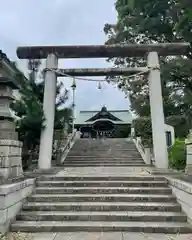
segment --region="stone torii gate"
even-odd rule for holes
[[[118,45],[96,45],[64,46],[40,46],[18,47],[17,52],[17,56],[21,59],[46,59],[45,87],[44,88],[44,98],[43,107],[46,119],[46,126],[41,134],[40,147],[39,160],[38,164],[40,169],[47,169],[51,168],[52,149],[55,108],[56,86],[57,76],[62,76],[61,72],[74,76],[98,76],[121,75],[128,75],[141,72],[148,71],[150,103],[152,126],[154,155],[157,168],[166,169],[168,168],[168,161],[166,139],[164,125],[164,117],[162,96],[159,61],[159,56],[166,56],[185,55],[189,47],[189,43],[165,43],[163,44],[140,44]],[[58,66],[58,58],[96,58],[129,57],[143,57],[147,55],[148,65],[144,68],[129,68],[121,69],[117,68],[109,69],[85,69],[83,70],[77,69],[59,70],[60,74],[52,70],[57,70]]]

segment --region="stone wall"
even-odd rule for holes
[[[0,138],[0,176],[3,176],[5,179],[18,176],[21,176],[23,171],[22,168],[21,153],[22,147],[22,143],[18,141],[12,140],[1,140]]]
[[[188,183],[178,179],[176,179],[173,177],[166,177],[168,181],[169,185],[169,186],[172,190],[173,193],[176,197],[178,202],[181,206],[183,211],[187,216],[190,223],[192,223],[192,184],[190,183]]]
[[[35,179],[26,179],[26,180],[19,182],[11,184],[3,185],[0,186],[0,233],[5,233],[8,229],[11,222],[15,220],[15,217],[17,214],[21,209],[23,204],[28,196],[31,195],[35,185]]]

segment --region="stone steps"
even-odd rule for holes
[[[167,202],[169,203],[143,202],[38,202],[28,202],[23,205],[23,210],[28,211],[81,211],[169,211],[180,212],[181,208],[179,204],[174,202],[175,203]]]
[[[116,158],[120,157],[122,158],[135,156],[137,157],[141,157],[139,153],[135,150],[131,152],[123,152],[119,151],[119,152],[117,151],[114,153],[106,151],[101,153],[102,152],[98,152],[98,151],[94,153],[93,151],[87,152],[81,152],[81,153],[70,151],[68,155],[69,156],[74,156],[87,157],[85,156],[90,157],[106,157],[110,158],[108,157]]]
[[[38,179],[41,181],[41,180],[48,181],[109,181],[107,182],[114,181],[152,181],[165,181],[165,178],[161,176],[153,176],[149,175],[143,176],[140,175],[136,176],[132,175],[134,176],[97,176],[52,176],[48,175],[46,176],[42,176]]]
[[[98,151],[98,152],[102,153],[102,152],[107,150],[108,151],[116,153],[117,151],[124,152],[136,152],[134,151],[138,149],[133,145],[132,147],[130,146],[123,148],[121,147],[120,149],[119,147],[113,148],[109,145],[104,148],[100,147],[102,146],[97,147]],[[91,152],[90,149],[95,149],[95,145],[94,147],[89,146],[89,148],[85,148],[85,146],[81,148],[81,150],[83,149],[83,151],[81,151],[82,152],[84,151],[85,152]],[[73,147],[71,151],[74,152],[78,152],[77,149],[79,150],[77,146],[76,144],[74,149]]]
[[[26,199],[29,201],[24,204],[21,212],[17,215],[16,222],[12,224],[11,231],[36,232],[48,232],[52,231],[56,232],[83,231],[91,232],[104,231],[119,231],[169,233],[192,233],[192,228],[187,222],[187,217],[181,210],[181,206],[177,203],[176,199],[172,194],[172,190],[167,186],[167,182],[164,177],[142,176],[116,177],[108,176],[83,177],[77,176],[72,177],[58,176],[42,176],[37,181],[37,187],[34,194]]]
[[[137,148],[133,145],[128,145],[119,147],[110,145],[111,144],[103,146],[103,143],[102,143],[98,145],[92,145],[86,144],[82,146],[75,144],[71,150],[71,151],[83,153],[81,152],[92,152],[92,151],[101,153],[104,152],[109,152],[107,151],[116,152],[131,152],[136,151],[137,153]]]
[[[53,212],[47,211],[23,211],[17,216],[17,220],[22,221],[115,221],[132,221],[157,222],[155,221],[162,222],[166,221],[169,222],[173,221],[178,222],[185,222],[187,221],[187,217],[183,213],[177,212],[149,212],[119,211],[114,212],[102,211],[97,212],[85,211],[75,212],[71,211],[51,211]]]
[[[11,229],[13,231],[18,231],[18,228],[22,232],[79,232],[83,231],[92,232],[96,232],[125,231],[132,232],[159,233],[192,233],[192,229],[190,225],[186,223],[176,222],[135,222],[132,221],[128,222],[114,222],[108,221],[110,222],[92,221],[18,221],[13,223]]]
[[[125,159],[127,158],[123,159],[102,159],[98,158],[94,159],[89,159],[83,158],[85,159],[75,158],[77,159],[71,158],[66,158],[65,163],[67,162],[68,163],[89,163],[87,164],[92,163],[115,163],[113,164],[118,163],[144,163],[143,160],[138,158],[139,159]]]
[[[176,202],[176,198],[172,195],[158,195],[150,194],[152,195],[146,194],[33,194],[32,196],[28,197],[28,202],[71,202],[71,200],[78,202],[94,201],[101,202],[134,202],[132,201],[139,202],[145,201],[148,202]]]
[[[120,161],[116,160],[118,161],[112,160],[113,161],[107,160],[108,161],[103,160],[105,161],[99,160],[95,160],[91,161],[87,160],[72,160],[66,159],[64,163],[65,164],[80,164],[78,163],[85,164],[98,164],[102,163],[105,164],[115,164],[113,165],[120,164],[143,164],[145,163],[141,160],[137,160],[131,161],[130,160]]]
[[[123,160],[121,161],[127,160],[131,161],[132,160],[142,160],[142,158],[140,157],[134,157],[130,156],[124,157],[111,157],[108,155],[107,157],[99,156],[101,157],[91,156],[74,156],[70,155],[65,159],[74,160],[81,160],[92,161],[97,160],[108,161],[112,160],[115,161],[119,161]]]
[[[119,158],[117,157],[122,157],[122,158],[134,156],[139,157],[141,157],[139,153],[135,150],[133,151],[131,151],[127,152],[129,151],[124,152],[120,151],[110,152],[106,151],[102,152],[96,151],[95,153],[92,151],[87,152],[85,151],[79,152],[77,151],[73,152],[75,151],[70,151],[68,155],[68,156],[72,156],[89,157],[111,157],[115,158],[115,157]]]
[[[68,163],[144,163],[143,160],[138,158],[139,159],[125,159],[127,158],[123,159],[103,159],[99,158],[93,159],[89,159],[83,158],[85,159],[77,158],[66,158],[65,163],[67,162]]]
[[[125,182],[119,181],[37,181],[37,186],[40,187],[47,187],[45,186],[54,187],[94,187],[98,186],[105,187],[156,187],[166,187],[167,185],[167,181],[165,180],[163,181],[123,181]]]
[[[65,162],[69,162],[69,163],[73,162],[76,163],[80,162],[83,163],[95,163],[99,162],[110,163],[132,163],[137,162],[141,163],[140,162],[144,163],[143,159],[139,158],[120,158],[122,159],[116,158],[88,158],[74,157],[76,158],[72,157],[67,157],[65,160]]]
[[[172,192],[170,188],[166,187],[134,187],[101,187],[97,186],[99,187],[50,187],[37,187],[35,192],[37,193],[35,194],[73,194],[78,194],[82,193],[87,194],[96,194],[100,193],[105,194],[119,194],[123,193],[130,194],[171,194]]]
[[[90,155],[97,154],[103,154],[110,153],[115,154],[119,153],[120,154],[122,153],[126,154],[131,153],[135,154],[136,152],[138,155],[138,152],[136,148],[137,147],[130,148],[129,146],[127,149],[123,148],[111,148],[110,146],[106,146],[106,147],[101,149],[101,147],[97,147],[95,146],[93,147],[87,146],[87,148],[83,147],[78,147],[75,145],[74,145],[70,152],[71,153],[83,154],[84,153],[90,153]]]
[[[78,163],[80,164],[76,163],[65,163],[64,161],[64,166],[67,167],[87,167],[102,166],[112,166],[116,167],[125,166],[131,167],[132,166],[150,166],[152,165],[147,165],[143,163],[118,163],[120,164],[116,163],[101,163],[103,162],[99,163]]]
[[[98,167],[96,166],[105,167],[130,167],[135,166],[139,167],[146,166],[144,162],[132,141],[125,141],[125,139],[110,139],[102,140],[98,139],[94,140],[90,139],[84,139],[76,142],[75,144],[69,153],[63,164],[66,167]]]
[[[123,175],[113,176],[93,176],[82,176],[81,170],[88,166],[93,166],[90,173],[95,172],[98,166],[103,166],[103,172],[105,175],[105,166],[112,166],[109,168],[113,173],[117,166],[121,166],[124,170],[124,166],[129,166],[133,169],[139,168],[140,170],[146,166],[137,151],[133,143],[120,139],[98,140],[85,139],[76,141],[71,152],[64,162],[64,167],[81,167],[74,170],[77,176],[67,176],[67,171],[65,176],[49,176],[49,175],[38,177],[33,195],[27,198],[27,202],[24,203],[22,210],[16,217],[16,222],[12,224],[11,231],[30,232],[92,232],[121,231],[134,232],[157,233],[192,233],[192,227],[188,224],[186,215],[182,212],[181,207],[172,193],[172,191],[164,177],[160,176],[131,176],[131,175],[124,177]]]
[[[107,158],[109,159],[103,158],[81,158],[77,157],[75,158],[69,157],[71,158],[67,157],[65,161],[66,162],[83,162],[81,163],[85,162],[87,163],[102,162],[111,163],[109,162],[115,163],[119,163],[123,162],[121,163],[128,162],[126,163],[138,162],[142,162],[144,161],[140,158],[126,158],[122,159],[114,158],[115,159],[111,158]]]

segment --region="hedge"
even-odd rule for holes
[[[152,146],[152,133],[151,118],[149,117],[139,117],[135,119],[134,119],[132,124],[135,130],[135,136],[137,137],[141,137],[142,139],[143,144],[145,144],[149,146],[149,147]],[[185,116],[171,116],[167,117],[165,122],[169,125],[173,126],[175,130],[175,136],[178,138],[184,138],[187,136],[189,127],[188,126],[184,117]]]
[[[169,167],[174,169],[181,170],[185,169],[186,163],[186,149],[185,140],[183,139],[176,139],[175,143],[169,150]]]
[[[186,137],[188,133],[189,127],[187,123],[186,118],[183,116],[174,115],[167,117],[165,121],[166,121],[167,124],[173,126],[175,130],[175,136],[178,138],[184,138]]]
[[[148,146],[151,147],[152,145],[152,132],[151,121],[149,117],[140,117],[136,119],[132,121],[132,123],[135,130],[135,135],[136,137],[140,137],[142,138],[142,142],[143,144]]]

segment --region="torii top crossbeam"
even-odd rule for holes
[[[51,53],[56,53],[58,58],[97,58],[120,57],[140,57],[144,56],[149,52],[157,52],[161,56],[165,56],[184,55],[186,54],[190,45],[189,43],[163,43],[155,44],[139,44],[117,45],[81,45],[49,46],[28,46],[18,47],[17,54],[18,58],[23,59],[42,59],[47,58],[47,55]]]

